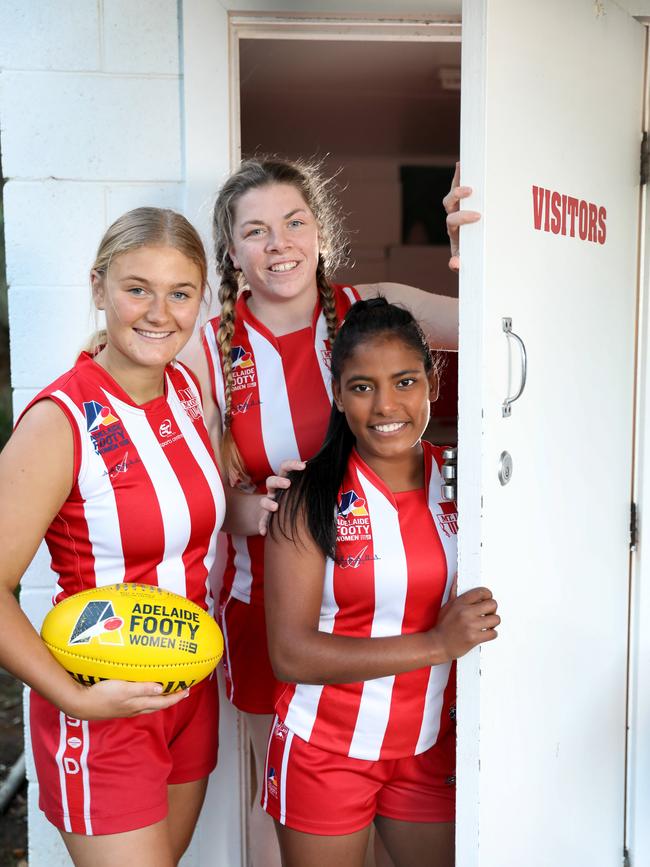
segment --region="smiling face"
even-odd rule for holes
[[[271,184],[252,189],[241,196],[236,203],[233,224],[233,240],[229,253],[235,267],[241,270],[252,293],[252,300],[261,304],[293,300],[304,295],[311,295],[316,298],[316,274],[319,252],[319,241],[317,221],[297,188],[290,184]]]
[[[422,354],[398,337],[385,333],[364,339],[344,362],[339,381],[332,384],[336,407],[345,414],[349,426],[356,440],[357,450],[364,461],[380,475],[384,464],[404,462],[408,469],[412,462],[419,459],[419,450],[415,450],[429,421],[431,399],[435,399],[435,374],[426,374]]]
[[[162,369],[173,360],[192,334],[199,310],[203,291],[200,267],[176,248],[165,246],[142,246],[121,254],[112,259],[107,273],[93,271],[91,275],[93,295],[97,308],[105,311],[106,321],[107,343],[103,353],[105,364],[113,373],[122,370],[138,368]]]

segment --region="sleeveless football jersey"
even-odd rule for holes
[[[86,353],[82,353],[74,367],[37,395],[29,406],[46,397],[56,402],[70,422],[74,440],[74,484],[69,496],[50,526],[45,537],[58,579],[54,602],[82,590],[125,581],[157,585],[191,599],[205,609],[213,610],[207,574],[215,558],[217,534],[225,515],[225,495],[203,420],[200,392],[190,372],[180,364],[169,365],[165,372],[165,394],[138,407],[116,381]]]
[[[322,444],[327,427],[332,401],[329,362],[331,352],[325,317],[318,301],[311,326],[279,337],[272,334],[249,310],[247,302],[250,292],[246,291],[237,299],[235,325],[231,348],[233,365],[232,402],[232,433],[256,490],[264,493],[266,477],[278,471],[281,461],[292,458],[308,459],[316,453]],[[224,572],[222,598],[231,595],[243,602],[263,603],[263,537],[229,535],[227,563]],[[206,324],[203,339],[209,365],[214,399],[219,407],[222,421],[226,418],[223,370],[216,336],[220,321],[218,317]],[[340,322],[359,296],[354,288],[335,285],[334,289],[337,314]]]
[[[326,561],[319,631],[355,637],[380,637],[425,632],[435,625],[441,605],[447,600],[456,570],[457,513],[455,503],[441,501],[441,450],[424,441],[425,483],[422,489],[393,494],[354,450],[348,465],[338,499],[336,559]],[[364,760],[394,759],[425,752],[452,726],[453,681],[450,677],[451,662],[400,674],[355,683],[327,685],[288,684],[276,704],[276,713],[290,731],[325,750]]]

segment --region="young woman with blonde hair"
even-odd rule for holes
[[[90,867],[119,863],[135,857],[141,867],[171,867],[179,861],[190,840],[217,753],[218,699],[214,677],[174,695],[164,695],[160,684],[105,681],[88,686],[75,681],[55,660],[19,607],[14,591],[44,537],[48,545],[57,582],[53,602],[86,589],[124,581],[152,584],[186,596],[206,610],[213,608],[208,578],[228,501],[230,531],[243,534],[258,532],[260,499],[223,487],[204,423],[199,387],[192,373],[175,358],[192,334],[205,292],[207,267],[202,241],[185,218],[169,210],[142,207],[120,217],[105,233],[91,271],[93,300],[107,320],[93,353],[82,352],[73,368],[40,392],[23,413],[0,459],[0,536],[3,553],[0,569],[0,664],[31,687],[30,727],[42,809],[60,832],[75,864]]]

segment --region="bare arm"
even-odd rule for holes
[[[380,295],[386,298],[389,302],[401,304],[409,310],[420,324],[433,348],[447,350],[458,350],[458,300],[452,297],[437,295],[403,284],[382,282],[373,284],[364,284],[355,287],[364,300]]]
[[[458,301],[454,298],[434,294],[403,284],[384,282],[356,286],[363,299],[382,295],[390,302],[403,304],[414,316],[422,326],[432,347],[445,350],[458,350]],[[450,243],[449,269],[457,272],[460,267],[459,242],[460,227],[479,221],[480,212],[460,208],[461,202],[472,195],[472,187],[460,186],[460,164],[457,163],[450,190],[443,200],[443,205],[447,214],[447,227]]]
[[[473,646],[496,637],[495,629],[499,621],[490,591],[485,588],[472,589],[443,607],[436,628],[424,633],[377,638],[359,638],[318,631],[326,559],[305,528],[304,520],[293,531],[298,544],[281,535],[277,527],[267,540],[265,547],[265,605],[270,657],[276,675],[281,681],[319,684],[356,682],[409,671],[445,662],[464,654]]]
[[[73,441],[70,426],[62,411],[51,401],[45,399],[29,410],[0,456],[0,537],[3,554],[0,566],[0,664],[70,716],[83,719],[110,718],[154,711],[174,704],[183,697],[183,693],[170,697],[161,696],[162,687],[157,684],[137,684],[120,681],[104,682],[88,688],[76,683],[55,660],[19,606],[13,592],[35,553],[49,525],[71,491],[73,472]]]
[[[213,397],[212,388],[207,357],[198,335],[195,333],[183,350],[179,357],[181,362],[191,369],[199,381],[202,397],[204,420],[224,484],[224,490],[226,501],[226,515],[222,529],[226,532],[238,535],[255,535],[266,532],[267,513],[276,508],[275,503],[264,496],[244,492],[232,487],[228,482],[227,473],[224,472],[221,454],[222,423],[220,409]]]

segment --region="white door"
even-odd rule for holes
[[[483,221],[463,232],[461,284],[459,486],[461,588],[486,583],[498,599],[503,620],[498,640],[463,660],[460,666],[457,867],[609,867],[623,863],[625,790],[627,640],[640,147],[645,29],[613,2],[586,0],[466,0],[463,10],[463,68],[461,154],[463,179],[478,191],[470,205],[484,212]],[[503,399],[518,389],[521,365],[516,341],[501,330],[504,316],[526,344],[528,381],[509,418],[502,415]],[[511,481],[502,486],[497,475],[500,454],[506,450],[512,457]]]

